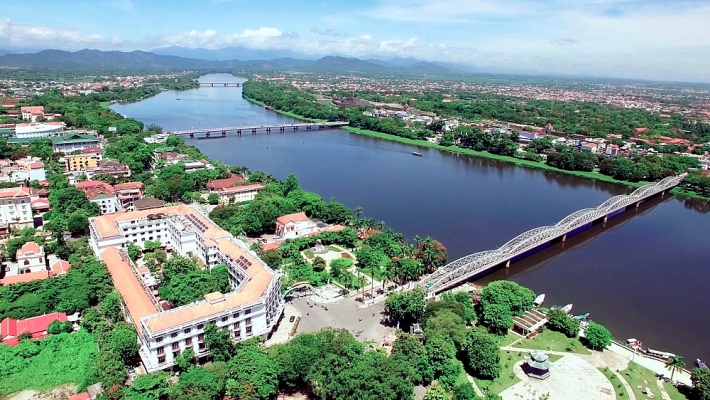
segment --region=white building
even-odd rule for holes
[[[94,188],[86,191],[87,198],[90,202],[95,203],[101,208],[101,214],[114,213],[121,209],[119,200],[118,199],[113,192],[104,188]]]
[[[11,173],[10,180],[12,182],[30,182],[34,180],[41,181],[46,179],[46,172],[43,163],[37,158],[32,158],[28,157],[27,159],[15,161],[19,169]]]
[[[23,106],[21,109],[22,120],[27,120],[32,122],[36,122],[37,118],[44,117],[44,106]]]
[[[63,130],[63,125],[58,122],[49,122],[47,123],[39,123],[17,124],[15,128],[15,136],[19,139],[42,138],[60,135]]]
[[[98,137],[94,135],[84,134],[73,131],[70,131],[63,135],[51,138],[53,150],[54,152],[69,153],[79,150],[81,151],[92,148],[100,148],[101,145]]]
[[[45,255],[43,247],[33,242],[27,242],[16,252],[17,264],[17,271],[13,271],[9,271],[7,275],[13,275],[13,272],[17,274],[25,274],[37,272],[46,271],[47,269],[45,262]]]
[[[229,330],[235,341],[268,334],[274,329],[283,310],[283,302],[280,291],[280,275],[265,264],[243,243],[189,206],[180,205],[142,211],[115,213],[90,219],[91,248],[106,263],[115,286],[122,295],[126,306],[127,318],[135,324],[141,346],[139,354],[147,371],[151,372],[171,367],[175,358],[187,348],[192,348],[199,357],[209,354],[204,339],[204,328],[210,323]],[[228,293],[209,293],[204,300],[173,309],[153,296],[153,282],[140,274],[124,251],[129,241],[141,246],[148,240],[158,240],[181,255],[193,254],[200,258],[209,269],[221,263],[227,265],[233,290]]]
[[[280,216],[282,217],[277,218],[276,224],[275,235],[281,239],[293,239],[309,235],[320,231],[318,225],[307,217],[304,212]]]
[[[219,199],[220,204],[227,204],[231,202],[236,203],[249,201],[253,201],[258,193],[265,187],[261,184],[250,184],[252,185],[236,186],[224,188],[218,191]]]
[[[32,226],[33,220],[31,206],[30,192],[28,188],[21,187],[16,188],[0,189],[0,233],[8,233],[10,228],[15,227],[21,228],[23,227]]]

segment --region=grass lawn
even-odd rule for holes
[[[617,400],[628,399],[628,394],[625,388],[616,375],[608,368],[598,368],[607,378],[612,384],[614,388],[615,393]]]
[[[496,379],[492,381],[479,379],[474,377],[474,380],[480,389],[485,392],[490,392],[498,394],[520,381],[515,374],[513,369],[516,362],[523,360],[526,353],[501,351],[501,369],[500,376]]]
[[[643,399],[647,397],[643,393],[646,387],[648,387],[658,400],[661,398],[661,394],[656,382],[658,379],[652,371],[633,362],[630,362],[628,368],[620,373],[632,388],[638,400],[639,399]]]
[[[588,354],[592,353],[576,338],[567,338],[564,334],[547,329],[545,329],[533,339],[525,339],[517,343],[514,347],[542,350]]]
[[[100,102],[100,106],[103,108],[108,109],[110,105],[110,102],[108,101],[103,101],[105,102]]]
[[[690,398],[683,394],[682,394],[675,386],[667,382],[663,382],[664,386],[669,396],[672,400],[686,400]]]
[[[470,384],[468,380],[467,375],[464,369],[463,364],[460,360],[455,360],[455,362],[459,364],[461,367],[461,372],[458,376],[455,382],[456,387],[457,386],[459,385]]]
[[[511,344],[516,341],[524,339],[525,338],[521,336],[512,332],[508,332],[506,336],[501,337],[499,345],[501,347],[507,346]]]
[[[314,254],[311,250],[307,249],[303,251],[304,254],[307,258],[312,259],[314,258]]]
[[[42,391],[69,383],[82,385],[89,371],[90,365],[97,351],[97,346],[92,335],[82,330],[76,333],[55,335],[42,340],[25,342],[13,347],[0,344],[0,397],[19,392],[28,389]]]
[[[331,251],[332,251],[340,253],[346,251],[336,246],[332,245],[329,245],[325,247]]]

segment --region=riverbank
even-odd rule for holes
[[[269,107],[268,109],[282,115],[306,122],[311,122],[315,123],[328,122],[327,120],[321,119],[317,119],[307,118],[297,114],[290,112],[283,111],[275,109]],[[242,95],[242,97],[249,102],[267,108],[266,104],[260,101],[250,98],[246,96]]]

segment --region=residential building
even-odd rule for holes
[[[258,193],[265,187],[261,184],[252,184],[250,185],[227,187],[217,191],[220,204],[239,203],[240,202],[253,201]]]
[[[105,159],[101,161],[97,167],[86,169],[85,174],[87,177],[87,179],[91,179],[97,175],[109,175],[115,178],[130,177],[131,173],[130,169],[127,165],[111,159]]]
[[[21,109],[22,120],[27,120],[32,122],[36,122],[39,117],[44,118],[44,106],[23,106]]]
[[[107,190],[103,188],[95,188],[87,190],[86,193],[87,199],[91,202],[99,205],[102,214],[112,213],[117,212],[120,208],[120,204],[113,190]]]
[[[9,276],[19,274],[27,274],[35,272],[47,271],[46,257],[43,246],[41,246],[34,242],[27,242],[16,252],[17,266],[17,271],[7,271],[5,276]]]
[[[605,153],[608,156],[613,157],[617,157],[619,154],[619,147],[618,145],[610,144],[606,146]]]
[[[288,239],[292,239],[305,236],[319,232],[319,228],[316,223],[308,218],[304,212],[286,215],[277,218],[276,223],[275,235],[283,240]]]
[[[94,135],[82,134],[74,132],[69,132],[64,135],[51,138],[54,152],[70,153],[78,150],[82,151],[89,148],[100,148],[100,141],[98,137]]]
[[[0,189],[0,234],[9,233],[10,228],[21,228],[33,226],[33,217],[32,217],[30,189],[22,187],[13,188]]]
[[[143,182],[130,182],[128,183],[118,184],[114,186],[115,194],[118,199],[121,208],[125,210],[134,210],[134,203],[139,200],[143,198]]]
[[[598,150],[598,146],[596,143],[588,142],[582,142],[581,145],[580,149],[583,151],[589,151],[593,153],[593,154],[597,154]]]
[[[84,150],[79,154],[74,154],[66,155],[60,158],[59,162],[63,164],[64,170],[68,172],[83,171],[89,169],[98,167],[103,157],[103,151],[99,148],[89,148]]]
[[[223,189],[230,187],[241,185],[244,183],[244,179],[233,173],[230,178],[213,180],[207,183],[207,189],[211,192],[217,192]]]
[[[519,132],[519,141],[522,143],[528,143],[536,139],[543,137],[544,135],[539,132],[530,132],[523,131]]]
[[[155,135],[144,138],[144,141],[149,144],[157,143],[157,144],[166,142],[169,136],[166,132],[161,134],[155,134]]]
[[[41,181],[46,180],[46,172],[43,164],[38,157],[28,157],[25,159],[14,161],[17,169],[10,174],[10,182],[26,182],[28,183],[34,180]]]
[[[19,343],[19,336],[25,333],[29,334],[33,339],[42,338],[48,336],[47,327],[53,322],[57,320],[64,322],[68,321],[65,313],[52,313],[44,315],[21,320],[6,318],[0,322],[0,342],[7,345],[13,346]]]
[[[114,284],[124,299],[127,319],[135,325],[141,347],[139,354],[148,373],[171,367],[176,357],[188,348],[192,348],[199,357],[207,356],[209,350],[204,341],[204,328],[211,323],[229,330],[234,340],[242,340],[272,332],[283,310],[283,301],[280,293],[281,275],[267,266],[247,245],[219,227],[208,218],[186,204],[143,211],[116,213],[90,219],[91,248],[106,264]],[[210,269],[219,264],[227,264],[232,290],[227,293],[212,293],[205,295],[204,300],[175,308],[153,296],[152,282],[147,282],[127,256],[125,249],[129,241],[142,247],[147,240],[158,240],[180,255],[194,254]]]
[[[185,165],[185,170],[187,173],[203,169],[214,169],[214,166],[206,160],[194,160],[188,159],[181,162]]]
[[[15,127],[15,137],[23,140],[41,138],[60,135],[63,130],[63,124],[58,122],[48,122],[46,123],[31,123],[17,124]]]

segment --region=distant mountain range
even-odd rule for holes
[[[323,73],[340,73],[355,72],[377,74],[457,75],[469,72],[452,64],[436,63],[409,58],[401,58],[397,57],[387,61],[377,60],[366,60],[337,56],[327,56],[315,60],[290,57],[281,57],[270,59],[224,60],[191,58],[140,51],[125,52],[90,50],[86,49],[74,52],[58,50],[44,50],[37,53],[11,54],[0,55],[0,67],[35,69],[51,69],[76,71],[105,70],[240,70],[267,71],[290,70],[300,72]],[[172,47],[172,51],[179,49],[193,51],[196,58],[208,52],[217,52],[217,50],[189,49]],[[277,52],[257,51],[248,50],[253,53],[242,52],[241,54],[256,56],[277,55]],[[227,48],[223,54],[246,50],[241,48]]]
[[[0,49],[0,56],[2,56],[8,54],[13,54],[13,52],[8,50],[2,49]]]

